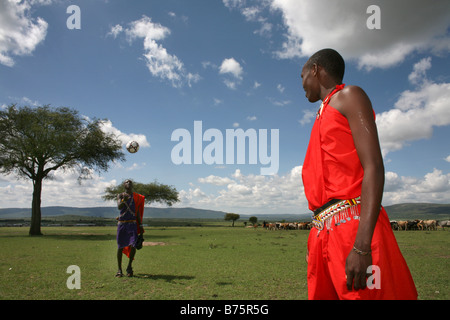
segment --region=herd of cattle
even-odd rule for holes
[[[446,227],[450,227],[450,220],[443,221],[433,220],[423,220],[415,219],[417,220],[399,221],[390,221],[391,226],[393,230],[436,230],[440,227],[445,230]],[[312,226],[311,222],[299,222],[279,223],[281,222],[269,223],[264,221],[263,227],[269,230],[309,230]]]
[[[432,220],[423,220],[415,219],[417,220],[405,221],[391,221],[391,226],[393,230],[437,230],[439,226],[443,229],[447,228],[445,227],[450,227],[450,221],[448,220],[444,221]]]
[[[269,223],[263,222],[263,227],[269,230],[309,230],[311,227],[311,222],[297,222],[283,223],[277,222],[273,223]]]

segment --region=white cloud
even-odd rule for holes
[[[57,170],[52,173],[52,179],[46,179],[43,183],[42,199],[41,207],[54,206],[68,206],[81,207],[110,206],[112,203],[103,202],[102,197],[106,187],[118,184],[115,179],[108,181],[91,171],[91,178],[86,180],[78,181],[79,174],[73,170]],[[0,191],[2,195],[0,199],[0,207],[5,208],[31,208],[33,188],[31,180],[18,180],[12,175],[2,176],[3,180],[0,184]]]
[[[102,126],[102,130],[107,133],[111,133],[115,135],[122,143],[125,146],[127,142],[133,140],[138,142],[141,148],[144,147],[150,147],[150,145],[145,135],[132,133],[127,134],[114,127],[111,121],[110,120],[106,120],[101,122]]]
[[[234,183],[235,182],[231,179],[227,177],[222,177],[211,175],[205,178],[200,178],[197,180],[201,183],[204,183],[220,186],[226,185]]]
[[[200,80],[199,74],[193,74],[186,71],[182,62],[178,57],[169,53],[158,41],[165,39],[170,34],[170,30],[158,23],[151,22],[151,18],[144,15],[141,19],[131,22],[128,29],[118,25],[112,27],[109,33],[115,37],[120,33],[124,32],[130,42],[138,38],[143,39],[144,55],[147,67],[152,75],[163,80],[171,82],[174,87],[181,87],[184,83],[190,86]]]
[[[271,36],[271,32],[273,28],[273,24],[269,22],[266,17],[264,17],[263,13],[266,8],[270,8],[271,0],[258,0],[254,1],[238,0],[223,0],[224,5],[230,9],[238,9],[247,21],[259,23],[260,24],[260,28],[254,31],[255,34],[259,34],[261,36]],[[254,5],[249,5],[250,2],[254,3]]]
[[[302,119],[299,120],[299,122],[302,126],[306,124],[311,122],[316,116],[316,112],[312,110],[303,110],[303,115]]]
[[[15,56],[31,55],[38,45],[44,41],[47,33],[48,23],[40,17],[35,18],[31,17],[30,9],[36,4],[42,5],[50,3],[52,1],[12,1],[2,0],[0,3],[0,63],[10,67],[14,66],[15,62],[13,58]]]
[[[430,59],[423,59],[413,67],[415,68],[408,78],[414,83],[419,85],[415,91],[406,90],[402,93],[392,109],[377,115],[377,123],[380,140],[380,144],[384,155],[390,152],[402,149],[404,145],[410,141],[422,139],[431,138],[433,133],[434,127],[450,125],[450,108],[448,107],[450,100],[450,83],[435,83],[429,80],[425,81],[426,77],[425,71],[431,67]]]
[[[271,98],[268,98],[273,105],[281,107],[287,105],[291,103],[291,101],[289,100],[279,100]]]
[[[234,58],[227,58],[229,59],[224,59],[219,69],[219,73],[222,74],[228,74],[226,73],[232,74],[235,78],[240,79],[242,79],[243,68],[241,66]]]
[[[448,195],[450,191],[450,174],[445,174],[440,170],[434,168],[433,172],[427,173],[423,178],[411,177],[404,177],[392,172],[386,172],[385,192],[383,198],[383,204],[388,205],[400,203],[414,202],[447,203],[448,201]]]
[[[144,162],[142,163],[134,163],[130,166],[125,169],[127,171],[131,171],[138,170],[146,166],[146,163]]]
[[[264,15],[281,12],[283,24],[286,29],[285,34],[286,39],[281,48],[277,53],[278,57],[283,58],[306,57],[323,48],[335,48],[347,59],[353,59],[357,60],[359,67],[369,69],[377,67],[384,68],[392,66],[403,61],[406,56],[414,51],[429,52],[436,54],[450,51],[450,38],[447,31],[450,24],[450,2],[446,0],[434,0],[432,7],[428,2],[421,0],[380,0],[375,3],[368,1],[340,0],[338,5],[328,0],[293,0],[239,1],[223,0],[224,4],[229,8],[239,10],[245,17],[247,21],[260,21],[263,25],[269,23]],[[367,13],[367,8],[374,3],[380,7],[381,29],[370,30],[367,26],[367,20],[373,13]],[[264,10],[269,6],[270,10]]]
[[[307,213],[308,209],[302,186],[301,175],[301,166],[293,168],[290,172],[282,176],[275,175],[271,176],[253,175],[254,174],[245,175],[238,168],[231,176],[223,177],[211,175],[207,177],[198,179],[198,183],[209,184],[221,189],[216,193],[201,191],[201,197],[196,197],[194,191],[201,188],[192,188],[179,192],[182,197],[182,202],[176,205],[182,207],[189,206],[234,212],[239,212],[243,214],[248,214],[259,213],[263,214],[274,213],[294,213],[296,214]]]
[[[237,88],[236,87],[238,83],[238,82],[227,79],[226,80],[225,78],[224,83],[228,88],[233,90]]]
[[[450,162],[450,155],[446,157],[445,160],[445,161]]]
[[[408,77],[409,81],[413,84],[419,84],[423,83],[427,81],[426,75],[426,71],[431,68],[431,57],[428,57],[423,59],[414,65],[413,70],[413,71]]]
[[[123,27],[121,25],[117,24],[118,25],[112,26],[110,32],[106,35],[110,35],[114,37],[115,38],[123,31]]]
[[[304,193],[301,174],[302,166],[297,166],[282,176],[265,176],[249,174],[243,174],[239,169],[229,176],[224,177],[211,175],[197,180],[203,186],[196,186],[192,184],[188,190],[180,190],[181,203],[175,205],[181,207],[192,207],[226,211],[244,214],[266,214],[287,213],[298,214],[309,213],[307,202]],[[435,168],[432,172],[428,173],[422,177],[408,177],[400,176],[394,172],[386,172],[383,202],[385,206],[399,203],[414,202],[422,202],[441,203],[448,202],[448,195],[450,191],[450,174],[446,174]],[[220,189],[216,192],[205,191],[208,184]]]

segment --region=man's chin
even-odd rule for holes
[[[315,98],[310,96],[307,96],[307,98],[310,103],[314,103],[320,100],[318,99],[320,98]]]

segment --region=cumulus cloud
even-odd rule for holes
[[[232,89],[236,89],[236,86],[240,83],[243,78],[242,76],[243,72],[243,69],[241,65],[233,58],[227,58],[222,61],[222,63],[219,68],[219,73],[222,74],[226,75],[227,74],[231,75],[231,78],[228,78],[224,80],[225,85],[229,88]]]
[[[175,87],[180,87],[186,84],[190,86],[200,80],[200,76],[189,72],[185,69],[184,65],[180,59],[175,55],[171,54],[158,42],[164,39],[170,35],[170,30],[161,24],[152,22],[151,18],[144,15],[141,19],[131,22],[128,28],[124,28],[120,25],[113,26],[108,34],[116,38],[120,33],[124,32],[130,43],[136,39],[143,39],[144,56],[148,69],[152,75],[163,80],[167,80]]]
[[[302,166],[296,166],[284,175],[267,176],[248,174],[243,174],[239,169],[227,177],[211,175],[197,180],[201,185],[197,186],[193,183],[189,189],[180,191],[180,203],[176,206],[183,207],[193,207],[226,211],[235,212],[243,214],[272,214],[283,213],[300,214],[309,213],[307,202],[304,194],[301,175]],[[435,169],[431,172],[426,174],[422,177],[413,177],[401,176],[394,172],[386,171],[383,205],[388,205],[411,202],[425,202],[438,203],[447,201],[450,190],[450,174],[443,173],[440,169]],[[215,192],[205,191],[209,185],[219,189]]]
[[[0,63],[10,67],[14,66],[15,62],[13,57],[18,56],[31,55],[38,45],[43,42],[47,34],[48,24],[45,20],[39,17],[35,18],[31,16],[30,10],[33,5],[42,5],[51,3],[51,1],[14,1],[0,0]]]
[[[105,120],[101,122],[101,128],[104,132],[113,134],[121,141],[124,146],[130,141],[133,140],[138,142],[141,148],[144,147],[150,147],[150,145],[148,141],[147,142],[147,137],[143,134],[128,133],[124,133],[115,127],[113,125],[111,121],[109,120]]]
[[[415,90],[407,90],[402,93],[392,109],[377,115],[377,123],[383,155],[385,155],[392,151],[400,150],[410,141],[429,138],[432,136],[434,128],[440,126],[445,126],[450,124],[450,109],[448,106],[450,99],[450,83],[435,83],[427,79],[425,71],[431,67],[430,58],[426,58],[416,63],[408,79],[417,86]]]
[[[291,213],[298,214],[307,213],[308,209],[302,186],[301,173],[301,166],[297,166],[287,173],[281,176],[275,175],[271,176],[255,175],[251,174],[245,175],[238,168],[234,173],[227,177],[223,177],[211,175],[207,177],[198,179],[202,186],[193,187],[188,190],[181,190],[180,195],[181,202],[177,205],[182,207],[189,206],[234,212],[238,211],[244,214],[263,213]],[[207,192],[201,191],[209,185],[220,188],[217,193]]]
[[[431,57],[428,57],[423,59],[414,65],[413,70],[413,71],[408,77],[409,81],[413,84],[417,85],[423,83],[427,81],[426,75],[426,71],[431,68]]]
[[[218,71],[222,74],[230,73],[231,74],[236,78],[238,79],[242,79],[243,68],[241,66],[234,58],[227,58],[229,59],[224,59]]]
[[[407,55],[416,51],[437,54],[450,51],[450,38],[447,31],[450,25],[450,2],[446,0],[435,0],[431,6],[427,1],[417,0],[379,0],[375,2],[365,1],[341,0],[337,3],[329,0],[266,0],[262,1],[252,0],[223,0],[225,6],[231,9],[239,10],[245,17],[247,21],[260,21],[264,23],[268,23],[267,17],[274,16],[274,12],[281,13],[283,24],[285,28],[285,40],[281,47],[275,54],[280,58],[306,57],[323,48],[335,48],[347,59],[352,59],[356,60],[360,68],[370,69],[375,68],[386,68],[402,62]],[[368,7],[375,4],[380,8],[380,29],[368,29],[366,20],[371,19],[373,11],[367,12]]]
[[[393,1],[385,0],[376,2],[380,9],[381,29],[373,30],[366,27],[367,20],[370,16],[367,12],[367,7],[373,3],[365,1],[357,1],[347,0],[339,1],[339,5],[331,5],[330,1],[320,0],[312,2],[307,0],[273,0],[272,6],[282,12],[284,22],[287,28],[287,40],[279,53],[280,57],[308,56],[316,51],[325,47],[332,47],[338,50],[347,58],[353,58],[358,60],[359,66],[369,69],[375,67],[388,67],[400,62],[410,53],[417,50],[444,51],[450,50],[450,38],[447,33],[450,22],[450,3],[445,0],[434,1],[431,7],[427,2],[416,0],[405,0]]]
[[[91,171],[90,179],[78,181],[79,174],[73,170],[57,170],[52,173],[52,179],[45,180],[42,195],[41,207],[54,206],[66,206],[83,207],[108,206],[112,203],[107,203],[102,200],[102,196],[106,187],[118,184],[115,179],[108,181]],[[31,203],[33,190],[33,186],[31,180],[17,180],[15,176],[9,175],[4,176],[0,184],[0,191],[2,195],[0,202],[0,207],[5,208],[14,207],[31,208]],[[55,195],[71,195],[67,197],[54,196]]]
[[[397,204],[397,203],[420,202],[444,202],[448,201],[448,195],[450,191],[450,174],[445,174],[440,170],[435,168],[432,172],[426,174],[421,178],[400,176],[393,172],[386,172],[385,189],[383,200],[384,205]]]

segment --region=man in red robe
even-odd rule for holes
[[[333,49],[323,49],[311,56],[304,66],[301,73],[302,83],[307,99],[311,102],[322,100],[312,131],[302,170],[303,185],[310,210],[314,211],[313,224],[308,241],[308,299],[417,299],[417,292],[408,267],[399,249],[386,212],[381,205],[384,183],[384,169],[375,120],[375,115],[370,100],[364,91],[356,86],[346,86],[342,83],[345,67],[344,59]]]
[[[132,262],[133,262],[136,251],[136,244],[138,240],[138,235],[144,233],[144,229],[142,225],[142,221],[144,210],[145,197],[137,193],[133,192],[133,184],[131,180],[125,180],[124,183],[125,192],[118,195],[117,200],[118,208],[120,211],[119,217],[117,218],[118,222],[117,237],[118,249],[117,253],[118,269],[116,276],[119,277],[123,276],[122,269],[122,254],[124,254],[130,259],[127,267],[127,276],[133,276]]]

